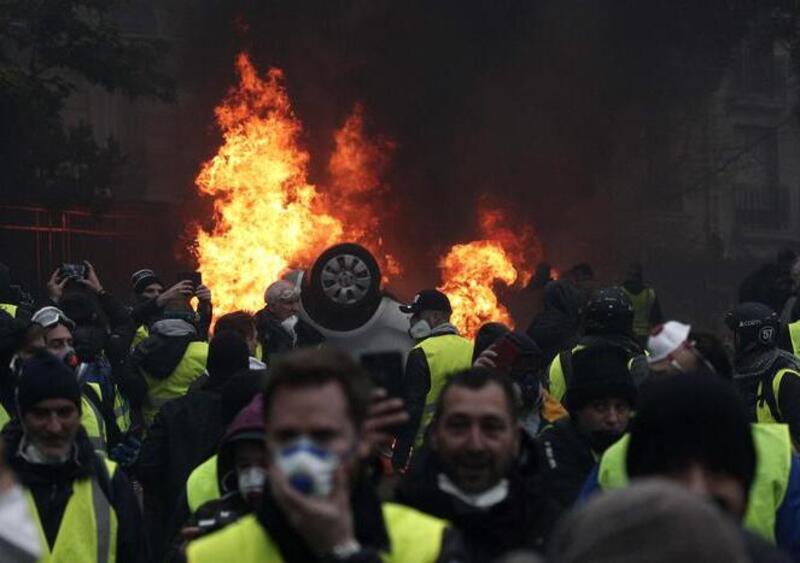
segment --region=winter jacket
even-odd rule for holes
[[[164,405],[157,414],[143,443],[136,467],[136,474],[143,486],[150,504],[158,503],[158,509],[148,517],[158,521],[152,528],[155,555],[159,556],[171,535],[167,531],[184,489],[187,478],[194,468],[213,454],[224,431],[222,420],[222,400],[217,391],[197,390]]]
[[[133,306],[130,315],[134,322],[136,327],[148,327],[162,316],[163,310],[157,303],[157,298],[153,298],[148,300],[142,301]],[[197,329],[197,333],[201,339],[206,340],[208,336],[213,314],[213,308],[210,302],[202,301],[198,303],[197,314],[198,318]]]
[[[238,440],[243,439],[263,441],[264,432],[263,413],[263,400],[260,393],[236,417],[225,433],[216,450],[217,456],[217,485],[222,494],[221,498],[211,500],[203,504],[194,514],[190,513],[187,498],[186,481],[170,526],[170,535],[173,539],[173,545],[180,545],[181,541],[180,530],[186,526],[196,526],[198,521],[212,516],[220,510],[236,511],[240,517],[250,512],[250,508],[238,492],[238,483],[235,475],[235,447]]]
[[[51,547],[55,542],[67,504],[72,496],[75,479],[96,478],[114,510],[118,521],[116,562],[121,563],[148,561],[148,556],[139,506],[130,483],[123,470],[118,467],[113,476],[109,475],[103,459],[95,453],[83,427],[78,433],[75,444],[76,448],[73,457],[64,464],[54,465],[31,464],[19,455],[19,449],[23,436],[22,427],[16,422],[11,422],[3,431],[6,449],[6,459],[21,484],[30,491],[34,499],[44,534]]]
[[[289,351],[295,348],[311,347],[324,343],[324,337],[312,326],[299,318],[295,327],[296,341],[288,331],[281,326],[281,322],[269,309],[264,308],[256,313],[255,320],[262,351],[261,359],[269,365],[272,357]]]
[[[587,479],[599,459],[592,449],[589,443],[579,432],[574,422],[570,417],[566,417],[543,429],[539,437],[543,447],[544,457],[544,479],[548,491],[564,510],[570,508],[578,498]]]
[[[581,295],[577,288],[570,282],[566,280],[552,281],[546,286],[544,296],[544,311],[534,318],[526,332],[529,337],[537,344],[548,362],[560,351],[572,347],[578,338],[580,321],[580,310],[582,303]]]
[[[516,550],[526,550],[543,551],[560,509],[546,491],[542,477],[543,462],[539,444],[523,433],[519,458],[507,477],[509,481],[509,491],[506,499],[487,509],[473,508],[438,487],[438,477],[442,470],[436,454],[431,451],[421,455],[409,474],[402,480],[396,493],[396,501],[424,512],[450,521],[462,534],[469,556],[468,561],[491,561],[505,553]]]

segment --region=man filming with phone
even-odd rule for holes
[[[179,273],[177,277],[177,283],[168,288],[164,284],[153,270],[145,268],[134,272],[131,277],[131,283],[133,294],[133,305],[131,316],[138,327],[133,346],[137,345],[149,335],[148,326],[161,317],[165,307],[171,301],[177,298],[184,297],[188,298],[197,297],[198,301],[197,310],[197,322],[198,332],[203,338],[207,338],[213,311],[211,290],[202,283],[202,277],[200,272],[189,272]]]

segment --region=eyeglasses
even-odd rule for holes
[[[31,320],[34,323],[38,324],[44,328],[49,328],[61,322],[70,328],[74,328],[74,322],[70,319],[59,309],[53,306],[48,306],[41,309],[34,314]]]

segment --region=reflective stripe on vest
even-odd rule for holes
[[[239,563],[278,563],[284,561],[275,543],[266,533],[254,515],[248,515],[231,525],[217,532],[191,542],[187,549],[187,559],[189,563],[218,563],[226,561],[235,561]],[[382,507],[384,521],[390,539],[391,551],[379,553],[383,563],[434,563],[438,559],[441,548],[443,533],[447,526],[446,522],[404,506],[385,502]]]
[[[102,454],[106,453],[107,440],[104,420],[101,413],[90,399],[82,394],[81,399],[82,411],[81,422],[95,451]],[[98,383],[86,383],[94,389],[98,396],[102,398],[102,394]]]
[[[13,317],[16,317],[17,309],[18,311],[18,306],[16,305],[5,303],[0,303],[0,310],[4,311]]]
[[[199,507],[207,502],[221,498],[221,492],[219,488],[217,460],[217,455],[214,455],[193,470],[188,479],[186,485],[187,501],[191,514],[195,513]]]
[[[149,404],[143,411],[146,422],[150,424],[156,413],[164,404],[187,393],[193,382],[205,372],[208,352],[208,342],[197,341],[189,343],[181,360],[172,373],[163,380],[153,378],[145,373],[145,377],[148,387]]]
[[[417,438],[417,446],[421,443],[424,433],[434,414],[438,397],[449,376],[461,371],[469,369],[472,364],[473,346],[472,342],[453,333],[430,337],[417,344],[413,349],[422,349],[425,355],[430,375],[430,388],[426,397],[423,414]]]
[[[793,352],[796,356],[800,357],[800,321],[797,321],[788,325],[789,331]]]
[[[776,513],[783,501],[787,489],[791,466],[792,448],[788,425],[781,424],[752,424],[752,430],[756,452],[756,473],[748,498],[748,506],[743,523],[746,528],[775,544],[774,532]],[[598,473],[598,483],[603,490],[611,490],[626,487],[628,480],[626,466],[626,460],[629,435],[626,435],[605,452],[600,463]]]
[[[650,315],[655,302],[655,293],[654,289],[649,287],[644,289],[638,294],[633,294],[623,287],[623,290],[629,297],[632,303],[634,311],[633,330],[634,334],[640,337],[645,337],[649,335],[650,331]]]
[[[118,523],[116,514],[96,478],[86,478],[74,481],[72,493],[64,511],[54,544],[51,549],[42,527],[35,501],[31,493],[26,490],[26,495],[32,514],[35,518],[44,555],[39,563],[71,563],[75,562],[98,563],[115,563],[116,557]],[[111,480],[116,470],[116,464],[104,459]]]
[[[117,389],[115,394],[114,403],[114,414],[116,422],[120,432],[125,433],[131,428],[130,405],[127,399]]]

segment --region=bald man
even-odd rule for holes
[[[269,364],[274,360],[275,356],[296,348],[320,345],[324,340],[323,336],[310,325],[299,318],[301,289],[292,282],[285,280],[278,280],[267,287],[264,297],[267,306],[256,314],[256,325],[260,347],[259,358]]]

